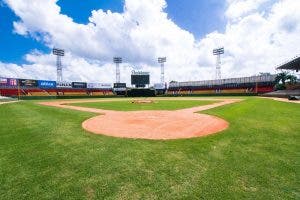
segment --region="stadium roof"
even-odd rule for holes
[[[299,71],[300,69],[300,56],[295,57],[293,60],[292,60],[288,62],[283,64],[276,68],[276,69],[281,70],[279,69],[294,70]]]

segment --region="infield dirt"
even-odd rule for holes
[[[207,105],[172,111],[115,111],[67,105],[71,103],[96,102],[106,101],[108,100],[75,100],[61,101],[41,102],[40,104],[44,105],[83,111],[97,113],[101,115],[88,119],[82,123],[82,127],[86,130],[93,133],[116,137],[126,138],[145,139],[159,140],[176,139],[199,137],[223,131],[229,127],[229,123],[223,119],[213,116],[205,114],[195,113],[201,111],[241,101],[241,99],[195,99],[198,100],[218,100],[219,102]],[[175,99],[178,100],[188,100],[186,99]],[[163,99],[167,101],[171,99]]]

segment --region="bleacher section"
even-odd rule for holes
[[[96,83],[74,82],[61,82],[42,80],[21,79],[11,78],[4,78],[0,77],[0,95],[12,97],[22,96],[23,97],[52,97],[67,96],[71,97],[82,96],[102,96],[113,95],[113,92],[111,84],[103,83]]]
[[[106,90],[100,90],[102,89],[90,91],[88,89],[84,90],[72,89],[45,89],[44,90],[38,89],[30,89],[20,88],[19,90],[16,88],[0,88],[0,95],[4,96],[17,97],[20,91],[20,96],[109,96],[114,95],[112,91]]]
[[[24,93],[28,96],[49,96],[49,93],[44,90],[36,88],[37,89],[21,89],[23,90],[23,94]]]
[[[9,89],[11,88],[0,88],[0,95],[10,97],[14,96],[18,96],[18,89],[13,88]]]
[[[272,92],[274,90],[275,82],[275,75],[260,75],[262,76],[257,76],[238,78],[225,79],[215,80],[202,81],[184,82],[171,82],[169,86],[168,93],[170,95],[176,95],[199,94],[259,94],[268,92]]]

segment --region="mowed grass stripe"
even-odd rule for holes
[[[94,114],[64,109],[46,107],[37,105],[30,102],[2,105],[0,107],[0,199],[295,199],[299,198],[299,130],[300,108],[298,104],[283,103],[265,99],[249,98],[244,101],[210,110],[204,112],[224,118],[230,122],[230,128],[221,133],[206,137],[185,140],[157,141],[122,139],[90,134],[81,129],[81,122]]]
[[[132,103],[132,101],[127,100],[129,101],[124,101],[102,102],[98,102],[76,103],[72,103],[67,105],[81,106],[82,107],[95,108],[107,110],[127,111],[148,110],[175,110],[188,108],[205,105],[212,104],[220,101],[202,100],[154,100],[154,102],[150,103]]]

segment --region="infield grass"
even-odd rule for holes
[[[31,101],[0,105],[0,200],[13,199],[120,199],[267,199],[300,199],[300,177],[300,105],[256,98],[248,98],[245,101],[213,109],[205,112],[224,118],[230,122],[230,128],[221,133],[200,138],[182,140],[160,141],[122,139],[87,133],[81,127],[81,122],[95,115],[94,114],[64,109],[41,106]]]
[[[219,101],[203,100],[199,101],[199,100],[167,100],[155,100],[154,102],[150,103],[132,103],[133,100],[129,101],[114,101],[110,102],[110,101],[97,102],[79,103],[72,103],[68,105],[71,105],[85,107],[102,109],[109,110],[129,111],[146,110],[175,110],[189,108],[193,107],[198,106],[206,105],[218,102]]]

